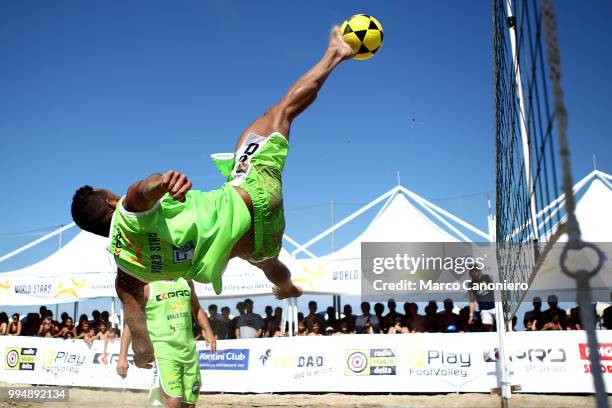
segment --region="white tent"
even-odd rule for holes
[[[600,171],[595,170],[578,182],[573,188],[574,194],[577,198],[575,212],[580,228],[583,241],[603,244],[599,246],[610,256],[610,243],[612,243],[612,176]],[[574,280],[561,272],[558,261],[561,249],[567,240],[567,234],[563,234],[559,239],[560,243],[555,246],[555,250],[549,255],[532,283],[531,290],[536,291],[554,293],[562,293],[569,290],[571,294],[577,284]],[[608,259],[599,273],[591,279],[591,285],[597,299],[609,299],[610,288],[612,287],[612,274],[611,264]],[[553,209],[553,216],[557,212],[562,212],[561,223],[565,222],[567,217],[565,213],[565,196],[561,195],[549,206]],[[550,217],[550,209],[541,212],[538,221],[541,228],[547,220],[544,216],[545,211]],[[555,225],[552,230],[543,232],[543,237],[550,237],[559,225]],[[591,265],[595,257],[591,253]]]

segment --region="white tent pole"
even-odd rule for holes
[[[400,191],[396,186],[393,190],[393,192],[386,201],[373,219],[373,221],[379,218],[384,211],[386,210],[397,194]]]
[[[309,247],[334,231],[338,229],[374,206],[394,192],[394,189],[392,189],[353,213],[339,222],[334,226],[329,228],[312,239],[306,243],[300,246],[291,253],[293,256]]]
[[[298,298],[291,298],[290,302],[294,303],[293,304],[293,317],[294,329],[297,334],[298,330]]]
[[[477,228],[446,211],[434,204],[420,196],[401,186],[400,187],[401,191],[414,199],[421,204],[430,208],[443,215],[467,229],[480,236],[488,241],[490,237],[485,233]]]
[[[114,326],[115,314],[115,297],[111,297],[112,300],[111,305],[111,316],[109,324],[112,328]]]
[[[285,239],[290,243],[296,247],[300,247],[300,245],[298,242],[294,240],[286,234],[284,234],[283,237]],[[303,249],[304,254],[305,253],[312,258],[317,258],[317,256],[307,249]]]
[[[280,326],[281,336],[284,336],[286,331],[287,317],[288,313],[287,312],[287,308],[288,302],[287,304],[287,299],[283,299],[282,303],[282,307],[281,324]]]
[[[0,262],[10,258],[26,250],[64,231],[75,226],[75,223],[71,223],[52,232],[44,236],[9,253],[1,257],[0,258]]]

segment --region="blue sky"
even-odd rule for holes
[[[494,190],[491,1],[456,2],[374,1],[202,1],[175,2],[159,1],[102,2],[56,1],[0,2],[0,139],[2,144],[0,166],[4,196],[0,204],[0,256],[57,225],[71,222],[69,207],[74,190],[84,184],[107,187],[122,195],[131,183],[152,173],[173,169],[184,171],[199,189],[216,189],[223,181],[208,158],[210,153],[231,150],[240,131],[284,94],[285,90],[323,54],[331,26],[360,11],[377,17],[385,29],[385,44],[371,61],[346,61],[333,73],[313,106],[294,123],[284,182],[288,234],[303,243],[330,225],[328,202],[336,201],[336,221],[393,187],[399,170],[403,185],[486,231],[486,192]],[[608,121],[611,116],[612,28],[612,4],[604,1],[562,2],[557,7],[574,176],[577,180],[593,169],[592,154],[597,154],[598,169],[612,173],[611,142]],[[29,264],[57,248],[57,240],[1,265],[2,271]],[[337,235],[338,246],[347,243],[365,224],[365,219]],[[315,248],[319,254],[329,251],[329,239]]]

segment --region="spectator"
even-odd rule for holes
[[[534,297],[533,302],[532,300],[533,309],[525,313],[523,321],[524,326],[526,329],[529,325],[533,325],[534,320],[536,325],[540,325],[543,324],[542,314],[541,306],[542,308],[542,302],[540,297]]]
[[[484,331],[493,331],[495,323],[495,306],[494,293],[484,287],[483,289],[479,290],[470,289],[468,292],[469,296],[470,318],[469,323],[470,325],[474,323],[475,304],[478,303],[478,309],[480,313],[480,318]],[[490,284],[492,281],[489,275],[483,274],[479,268],[473,267],[469,273],[472,284]]]
[[[7,313],[3,312],[0,312],[0,335],[6,335],[7,333],[8,325],[9,321]]]
[[[109,332],[107,324],[104,320],[100,320],[98,328],[98,331],[96,335],[96,339],[99,340],[106,340]]]
[[[282,323],[282,319],[283,309],[280,307],[276,307],[274,310],[274,320],[275,324],[279,329]]]
[[[318,322],[320,321],[314,321],[312,324],[312,330],[307,334],[310,336],[320,336],[322,335],[321,330],[321,324]]]
[[[351,331],[350,331],[348,322],[345,320],[341,320],[340,323],[340,330],[339,330],[333,334],[335,335],[344,334],[351,334]]]
[[[64,321],[64,326],[52,337],[63,337],[65,338],[67,333],[71,333],[71,338],[72,338],[76,337],[76,329],[73,323],[73,322],[72,318],[68,317],[66,317]]]
[[[238,320],[245,312],[245,305],[243,301],[241,301],[236,304],[236,308],[238,312],[238,315],[232,319],[231,332],[230,337],[231,335],[231,339],[236,339],[236,331],[238,328]]]
[[[399,334],[410,333],[409,329],[407,327],[403,327],[402,324],[402,317],[398,316],[397,316],[393,326],[389,327],[387,333],[390,334]]]
[[[324,323],[323,325],[325,333],[327,334],[328,329],[330,328],[335,332],[339,330],[340,325],[340,321],[337,317],[335,308],[331,306],[327,308],[327,318]]]
[[[218,340],[218,334],[220,329],[221,323],[223,316],[218,313],[217,304],[210,304],[208,308],[208,319],[212,332]],[[202,330],[198,327],[198,337],[201,337],[203,340]],[[192,319],[192,323],[193,322],[197,324],[196,319]]]
[[[102,311],[100,315],[100,321],[105,323],[107,327],[107,329],[109,329],[111,328],[110,319],[110,315],[108,311]]]
[[[7,329],[7,335],[14,336],[20,336],[22,331],[22,324],[20,320],[20,316],[18,313],[14,313],[11,320],[8,324]]]
[[[66,312],[62,312],[60,316],[60,323],[58,327],[61,329],[65,326],[66,322],[66,321],[69,317],[68,313]]]
[[[418,305],[413,302],[404,304],[404,309],[406,313],[404,320],[405,321],[404,326],[407,327],[410,332],[415,333],[423,333],[428,331],[428,327],[426,318],[418,313]]]
[[[524,319],[525,330],[528,331],[536,331],[540,330],[538,326],[540,324],[536,318],[534,317],[536,316],[531,316],[528,318]]]
[[[564,329],[561,323],[561,314],[560,312],[556,310],[552,310],[549,315],[550,320],[545,323],[542,329],[543,330],[564,330]]]
[[[428,329],[428,332],[439,332],[439,318],[437,312],[438,307],[436,302],[434,300],[430,300],[428,304],[425,308],[425,319],[426,325]]]
[[[383,304],[381,303],[377,303],[374,305],[374,309],[375,315],[378,319],[379,325],[378,329],[375,329],[376,332],[381,332],[381,333],[385,332],[383,325],[383,318],[384,320],[383,314],[385,309]]]
[[[305,322],[307,326],[308,331],[311,332],[312,330],[312,326],[315,321],[319,323],[319,327],[320,326],[324,323],[324,319],[317,313],[317,309],[318,305],[315,301],[311,301],[308,303],[309,313],[305,318]]]
[[[89,321],[91,327],[97,330],[101,319],[100,314],[101,313],[97,310],[94,310],[92,313],[92,320]]]
[[[221,308],[221,319],[217,323],[217,329],[216,338],[219,340],[224,340],[232,338],[235,336],[232,332],[232,320],[230,317],[230,308],[226,306]]]
[[[377,316],[370,314],[370,304],[367,302],[361,302],[361,309],[363,314],[357,317],[355,321],[355,332],[359,334],[368,333],[373,333],[380,330],[380,322]]]
[[[345,304],[343,309],[344,315],[340,322],[342,326],[342,322],[346,322],[348,327],[347,328],[348,332],[354,332],[355,328],[356,316],[352,314],[352,309],[351,305],[347,304]]]
[[[470,320],[469,313],[470,315],[470,310],[469,306],[466,306],[461,309],[459,313],[458,320],[458,333],[469,332],[470,330],[469,322]]]
[[[604,327],[609,330],[612,330],[612,305],[606,308],[603,313],[603,327]]]
[[[90,326],[90,328],[88,332],[84,334],[83,340],[89,345],[91,345],[98,337],[94,328]]]
[[[47,310],[48,310],[46,306],[42,305],[39,309],[39,314],[42,320],[43,319],[45,318],[47,314]]]
[[[27,336],[33,336],[37,335],[40,325],[41,321],[40,316],[36,313],[28,313],[24,322],[23,323],[22,335]]]
[[[85,319],[81,319],[81,321],[77,327],[76,330],[76,337],[77,339],[81,339],[85,337],[86,333],[88,333],[91,327],[89,322],[86,316],[85,315]]]
[[[304,320],[305,319],[299,319],[298,322],[298,329],[297,336],[306,336],[308,333],[306,324]]]
[[[235,331],[236,338],[240,339],[255,338],[261,337],[263,326],[263,320],[259,314],[253,313],[253,301],[247,298],[244,302],[245,313],[239,316],[237,322],[237,327]]]
[[[326,327],[323,334],[327,336],[332,335],[334,335],[336,332],[333,327],[329,326],[327,327]]]
[[[51,318],[47,317],[42,321],[42,322],[38,331],[38,336],[41,337],[53,337],[53,324]]]
[[[386,330],[396,325],[396,319],[399,317],[403,322],[404,316],[396,311],[397,304],[394,299],[389,299],[387,305],[389,312],[384,316],[383,321],[383,329]]]
[[[552,322],[556,318],[556,323],[552,326],[556,326],[557,322],[561,326],[563,331],[567,325],[567,313],[563,310],[558,307],[558,301],[557,297],[553,294],[548,296],[547,301],[549,308],[543,312],[542,317],[544,327],[548,323]]]
[[[580,309],[579,307],[575,307],[570,309],[570,318],[568,319],[566,329],[569,330],[583,330],[581,322]],[[595,321],[596,320],[596,316],[594,316]]]
[[[274,320],[273,311],[273,310],[272,306],[268,305],[269,306],[266,306],[264,310],[265,314],[264,321],[264,327],[266,327],[266,329],[269,325],[269,322]],[[271,327],[275,326],[272,323]],[[268,337],[267,335],[264,337]]]
[[[453,312],[454,306],[452,299],[445,299],[443,304],[445,309],[439,313],[438,317],[439,331],[445,333],[454,333],[458,331],[459,316]]]

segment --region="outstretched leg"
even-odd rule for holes
[[[288,140],[292,121],[301,113],[314,102],[320,89],[335,67],[341,62],[352,57],[352,51],[349,45],[343,40],[339,27],[335,26],[332,30],[328,48],[320,61],[304,75],[298,79],[279,102],[266,111],[264,115],[255,120],[242,134],[235,145],[237,151],[250,132],[263,136],[267,136],[274,132],[281,132]]]

